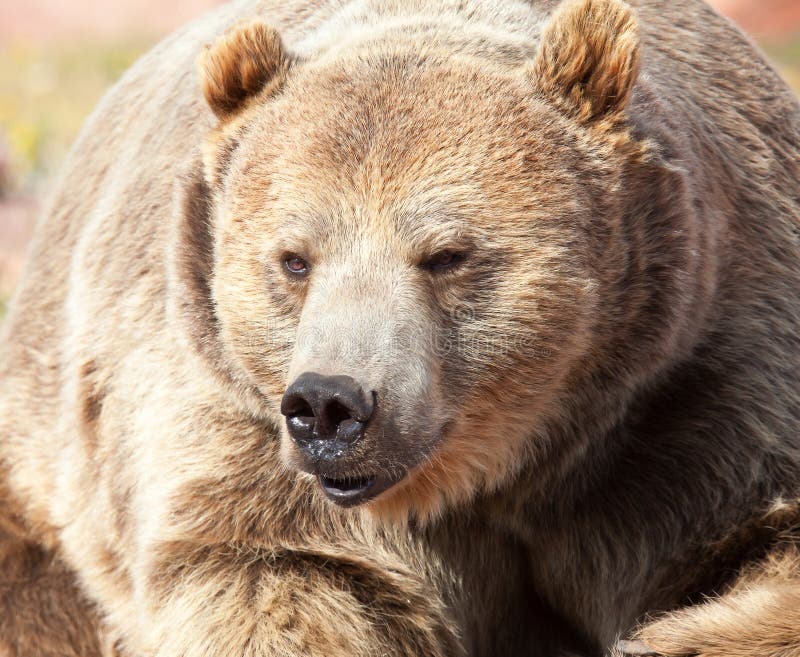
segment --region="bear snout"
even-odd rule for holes
[[[377,392],[368,392],[352,377],[345,375],[324,375],[314,372],[304,372],[285,391],[281,405],[281,413],[285,416],[287,431],[298,451],[302,461],[301,469],[316,476],[322,491],[332,502],[345,507],[354,506],[370,500],[398,483],[404,474],[387,475],[384,468],[377,466],[374,458],[375,445],[364,437],[368,428],[381,422],[377,418]]]
[[[367,425],[376,408],[376,396],[374,392],[367,393],[355,379],[345,375],[327,376],[312,372],[304,372],[287,389],[281,402],[281,413],[285,416],[288,433],[299,449],[315,463],[333,464],[346,456],[363,436]]]

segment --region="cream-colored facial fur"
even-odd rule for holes
[[[369,0],[354,2],[234,2],[187,27],[143,57],[101,103],[79,138],[37,230],[29,263],[0,334],[0,654],[17,656],[232,657],[455,657],[630,654],[781,657],[798,652],[797,575],[800,385],[800,111],[796,98],[742,35],[699,0],[540,0]],[[361,507],[346,510],[330,504],[285,434],[281,397],[296,376],[310,370],[346,374],[377,395],[382,431],[368,428],[347,466],[352,472],[396,472],[398,483]],[[436,273],[425,265],[444,250],[464,255],[456,267]],[[282,267],[290,254],[311,264],[308,276],[291,279]]]
[[[568,6],[555,19],[531,68],[503,66],[491,61],[449,60],[447,51],[431,48],[424,59],[389,41],[368,51],[355,47],[328,63],[295,62],[282,82],[270,75],[287,58],[281,48],[264,66],[266,83],[252,90],[253,100],[212,132],[206,153],[206,177],[214,190],[215,265],[211,288],[222,333],[240,371],[269,401],[277,424],[283,391],[304,371],[351,376],[377,396],[377,412],[346,471],[349,475],[384,473],[401,482],[368,506],[379,515],[427,517],[500,485],[531,459],[541,460],[551,444],[530,439],[570,401],[565,381],[595,347],[591,326],[607,322],[599,304],[608,263],[595,258],[596,241],[609,238],[588,229],[591,216],[606,215],[609,236],[623,195],[616,171],[644,156],[645,146],[631,143],[627,125],[618,125],[637,71],[636,25],[629,8],[600,4],[594,10],[609,22],[607,39],[582,67],[559,30],[568,30],[578,41],[590,27],[572,25],[581,9]],[[205,60],[236,70],[255,61],[249,49],[268,28],[255,22],[237,29],[210,49]],[[446,272],[431,271],[424,263],[446,250],[460,254],[464,261]],[[312,270],[302,281],[285,273],[285,254],[301,254]],[[288,463],[301,463],[285,431],[283,452]],[[210,105],[232,106],[242,94],[236,85],[229,100],[209,98]],[[219,88],[216,71],[206,72],[207,97]],[[598,87],[581,92],[572,87],[585,77]],[[600,90],[611,99],[589,111]],[[564,107],[581,116],[577,123],[563,116]],[[577,67],[571,79],[559,57]],[[619,50],[625,62],[612,61]]]

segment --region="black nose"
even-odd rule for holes
[[[344,448],[354,443],[363,435],[366,425],[373,413],[375,405],[374,395],[366,393],[354,379],[348,376],[325,376],[312,372],[302,373],[289,387],[282,398],[281,413],[286,416],[288,432],[299,447],[316,458],[332,459],[341,454]]]

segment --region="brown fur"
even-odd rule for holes
[[[0,570],[4,574],[0,583],[0,654],[4,657],[100,657],[102,634],[95,610],[76,587],[73,573],[52,554],[36,545],[12,542],[0,530]]]
[[[79,139],[34,239],[29,262],[0,338],[0,654],[159,657],[549,656],[653,653],[677,656],[786,657],[800,653],[797,534],[800,463],[800,112],[796,98],[747,41],[699,0],[455,1],[387,0],[347,4],[300,0],[228,5],[168,39],[141,60],[105,98]],[[363,507],[347,510],[328,504],[285,431],[279,403],[288,383],[306,370],[355,376],[377,394],[383,430],[368,432],[349,462],[350,471],[391,473],[400,483]],[[420,265],[443,248],[467,253],[460,267],[436,276]],[[281,267],[288,252],[311,262],[310,276],[292,280]]]
[[[779,501],[769,512],[733,532],[717,544],[707,547],[705,555],[697,555],[707,564],[717,563],[703,574],[709,580],[703,584],[694,581],[692,588],[696,590],[709,590],[708,581],[729,582],[714,596],[698,596],[695,605],[651,618],[633,635],[633,641],[622,641],[613,655],[661,655],[665,657],[683,657],[689,655],[700,657],[745,657],[751,655],[774,655],[788,657],[800,654],[798,632],[800,585],[800,503]],[[748,555],[743,568],[743,554]]]
[[[253,23],[224,37],[212,48],[208,48],[202,56],[201,65],[203,80],[203,91],[206,101],[218,117],[224,118],[238,110],[258,92],[262,91],[269,81],[275,81],[287,64],[287,60],[278,32],[262,23]]]
[[[796,546],[780,548],[764,563],[740,576],[733,587],[720,597],[708,600],[694,607],[674,612],[643,628],[637,636],[656,653],[671,657],[694,655],[698,657],[746,657],[750,655],[767,655],[779,657],[795,657],[800,654],[798,627],[800,603],[800,554]]]
[[[544,91],[569,113],[577,111],[577,117],[582,121],[588,122],[605,117],[620,120],[631,94],[638,75],[640,52],[637,21],[627,6],[613,0],[563,4],[545,29],[532,73]],[[584,39],[575,39],[577,34],[584,35]]]

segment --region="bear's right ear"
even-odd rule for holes
[[[568,0],[557,9],[544,29],[531,74],[537,89],[560,107],[586,124],[603,120],[613,123],[620,121],[638,75],[640,52],[637,20],[631,7],[621,0]]]
[[[227,119],[242,109],[252,97],[269,88],[275,88],[283,82],[290,61],[286,54],[279,33],[259,20],[231,30],[206,49],[200,60],[203,93],[209,106],[216,116],[222,120]]]

